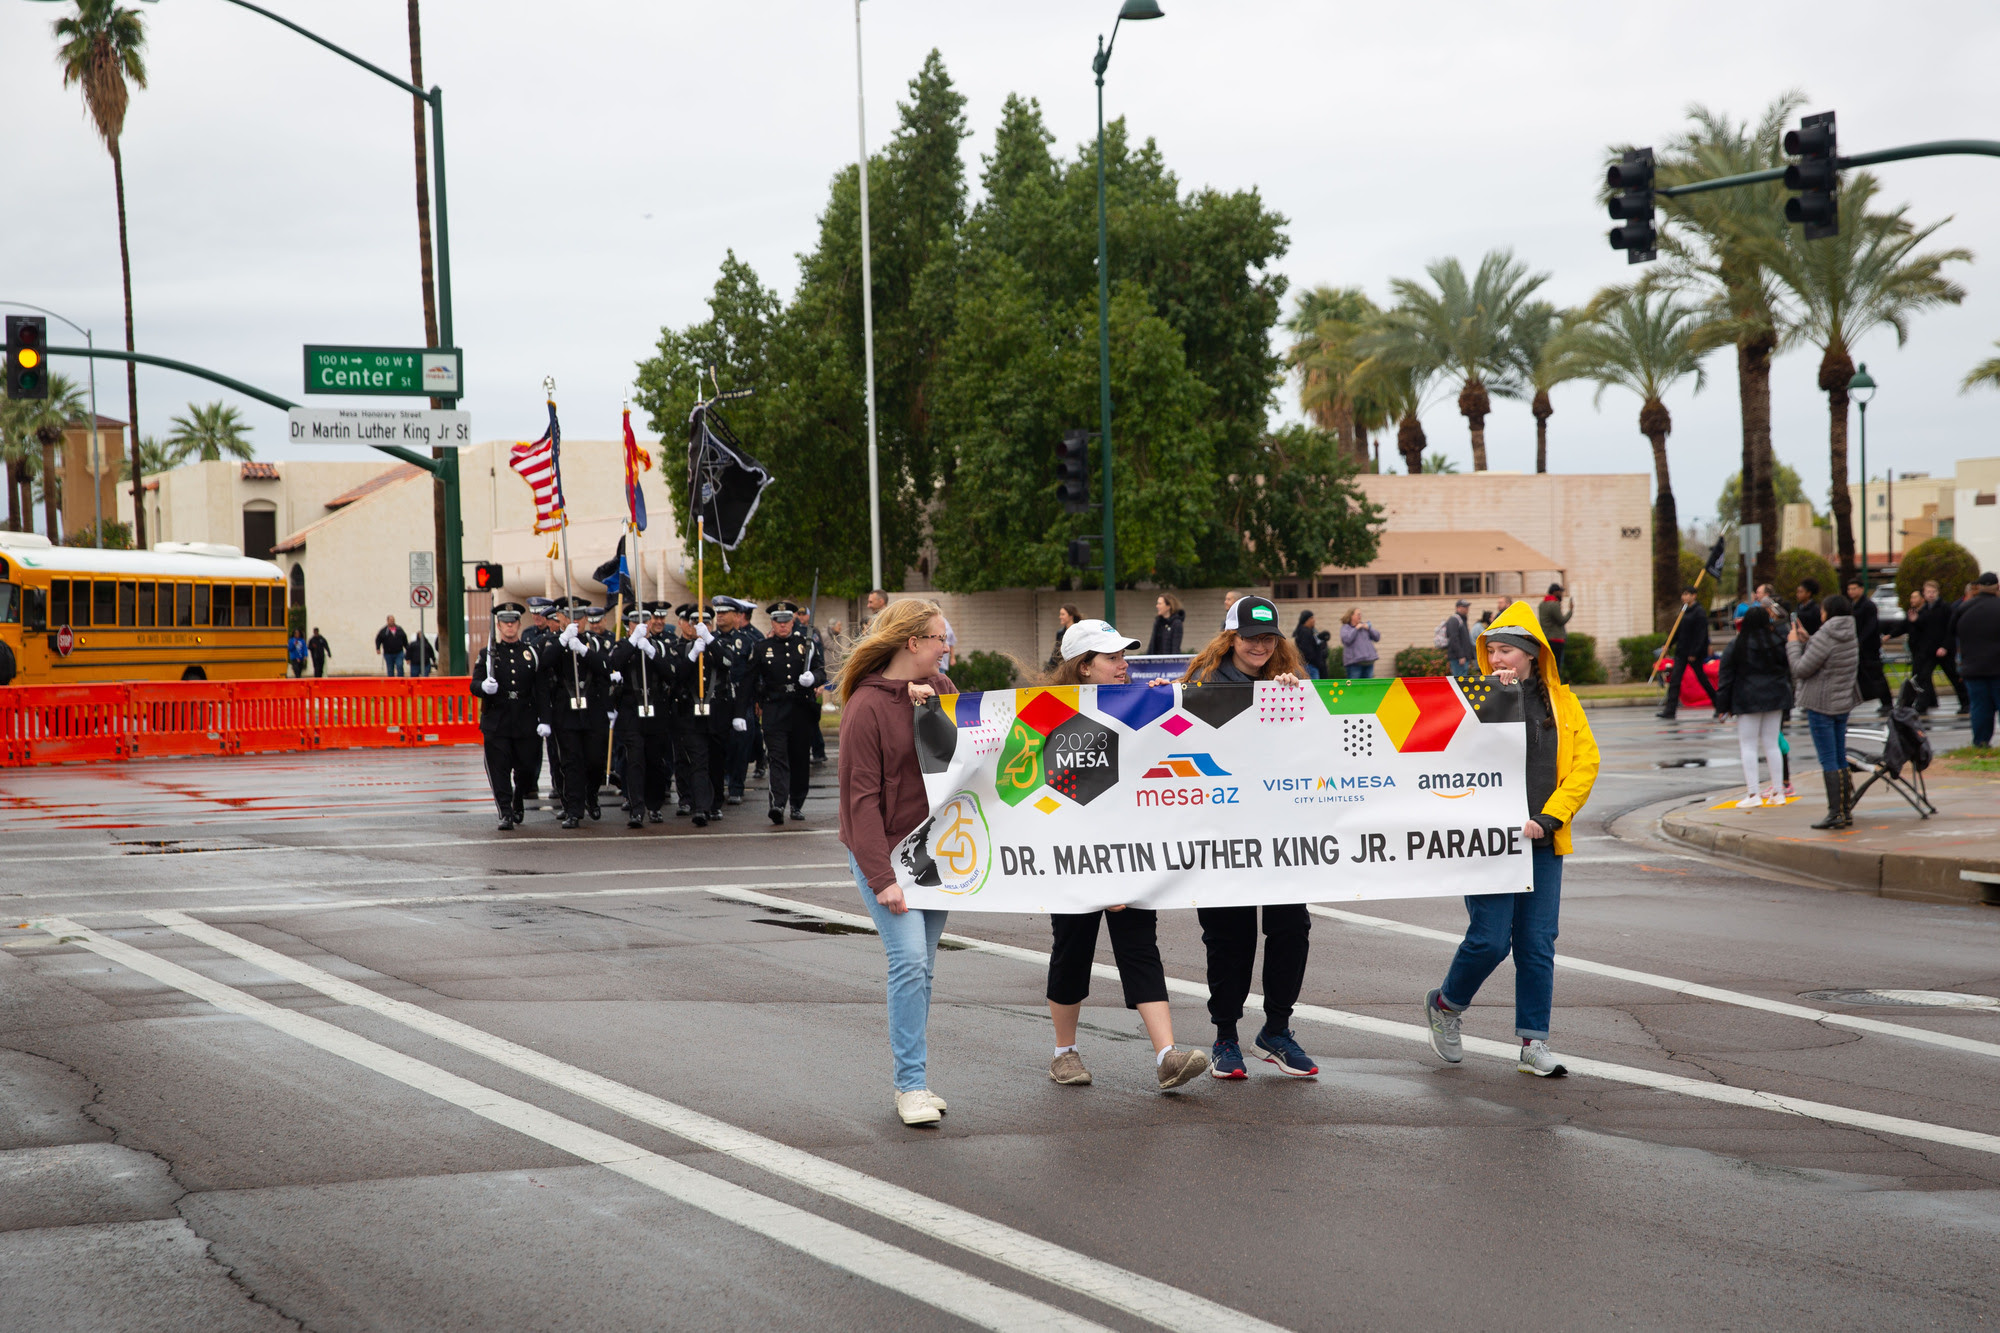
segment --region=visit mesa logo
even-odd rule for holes
[[[1197,779],[1205,777],[1230,776],[1229,771],[1222,768],[1209,753],[1173,753],[1141,775],[1145,779]]]

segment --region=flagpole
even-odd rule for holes
[[[567,538],[568,517],[566,499],[562,506],[558,530],[565,585],[566,618],[573,629],[576,621],[573,588],[573,582]],[[574,701],[583,696],[580,677],[580,666],[576,660],[576,654],[571,653],[573,681],[572,708],[577,706]],[[558,496],[561,497],[561,486],[558,443],[552,451],[552,464]],[[551,376],[544,379],[552,421],[555,417],[556,407],[553,401],[555,382]]]
[[[1664,648],[1668,650],[1672,649],[1678,629],[1687,609],[1687,604],[1683,604],[1667,637]],[[1657,656],[1652,670],[1646,683],[1651,684],[1658,676],[1661,656]],[[1708,574],[1705,566],[1698,574],[1694,589],[1698,597],[1702,579]]]

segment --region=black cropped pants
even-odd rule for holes
[[[1162,960],[1157,943],[1157,911],[1129,907],[1116,912],[1098,911],[1075,914],[1051,914],[1053,941],[1048,975],[1047,998],[1056,1004],[1080,1004],[1089,994],[1100,918],[1105,918],[1127,1008],[1168,999]]]

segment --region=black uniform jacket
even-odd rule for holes
[[[549,711],[541,657],[528,643],[518,640],[512,643],[496,642],[481,653],[471,675],[470,693],[481,701],[481,730],[485,735],[515,737],[535,736],[537,724],[549,722]],[[498,690],[488,695],[483,688],[489,676],[489,670]]]
[[[666,642],[668,656],[664,664],[665,673],[672,683],[671,703],[674,716],[706,721],[715,729],[726,729],[729,715],[724,699],[727,683],[723,654],[718,640],[711,640],[705,651],[692,661],[687,654],[696,647],[696,641],[675,637]],[[706,719],[696,718],[695,707],[698,701],[706,701],[711,707]]]
[[[750,651],[748,677],[752,700],[762,706],[765,726],[780,728],[799,724],[807,718],[817,716],[817,697],[811,688],[798,684],[798,677],[818,658],[811,641],[797,634],[782,636],[773,635],[760,639]]]
[[[586,652],[579,654],[558,640],[552,640],[541,655],[543,677],[555,728],[564,731],[588,731],[605,729],[609,725],[607,715],[612,707],[608,677],[608,654],[597,637],[585,633],[579,640]],[[577,696],[580,682],[583,707],[572,706],[572,699]]]
[[[669,729],[674,682],[668,658],[677,652],[675,639],[658,642],[648,639],[643,648],[627,639],[619,641],[611,650],[608,659],[608,670],[621,676],[621,682],[612,686],[612,700],[619,713],[619,726],[635,726],[643,734],[663,734]]]

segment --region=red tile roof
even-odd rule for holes
[[[248,461],[241,465],[240,476],[242,480],[279,480],[280,476],[277,466],[271,462]]]

